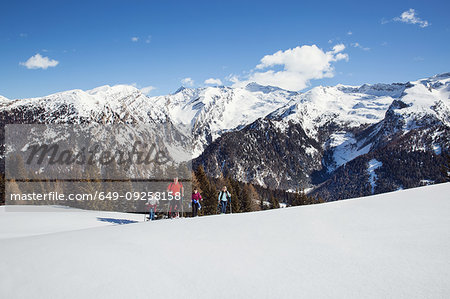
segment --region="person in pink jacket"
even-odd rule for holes
[[[194,188],[192,195],[192,217],[196,217],[199,209],[201,208],[200,202],[202,199],[202,198],[197,188]]]

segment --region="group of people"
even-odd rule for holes
[[[218,205],[221,214],[225,214],[227,209],[228,201],[231,201],[231,195],[226,186],[224,186],[218,196]],[[192,194],[191,199],[192,213],[192,217],[198,216],[198,212],[201,208],[202,197],[197,188],[195,187]],[[184,189],[182,183],[178,181],[178,178],[175,178],[173,182],[168,186],[167,191],[175,195],[178,195],[182,198],[184,195]],[[173,201],[173,203],[170,203],[168,209],[168,217],[171,218],[179,216],[179,209],[178,204],[183,205],[177,201]],[[156,209],[157,203],[149,202],[146,203],[149,207],[149,220],[154,220],[155,216]],[[231,206],[230,211],[231,213]]]
[[[220,210],[221,215],[226,213],[228,201],[231,200],[231,195],[228,190],[226,186],[224,186],[219,194],[218,199],[218,203]],[[196,217],[198,213],[198,211],[201,207],[200,201],[202,200],[202,197],[199,192],[197,188],[194,188],[191,199],[192,201],[192,217]]]

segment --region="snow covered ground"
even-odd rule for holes
[[[0,209],[0,240],[4,239],[46,234],[85,229],[90,228],[108,226],[114,224],[122,224],[139,222],[144,220],[144,216],[137,214],[110,212],[89,211],[58,206],[1,206]]]
[[[116,225],[114,221],[101,221],[100,218],[139,220],[142,216],[100,212],[10,212],[0,211],[0,298],[450,298],[450,286],[450,183],[446,183],[363,198],[316,205],[249,213]]]

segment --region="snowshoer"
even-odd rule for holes
[[[225,186],[224,186],[219,194],[218,200],[219,202],[220,208],[220,212],[223,214],[227,213],[226,212],[227,204],[229,199],[231,199],[231,194],[227,191],[227,187]]]
[[[197,188],[194,188],[192,195],[192,217],[196,217],[199,209],[201,208],[200,202],[202,199],[202,198]]]
[[[147,201],[146,206],[148,206],[149,210],[149,216],[148,220],[150,221],[154,220],[155,216],[156,209],[158,202],[156,199],[153,198]]]
[[[170,183],[167,189],[167,192],[171,194],[173,197],[173,199],[169,201],[168,213],[168,217],[171,218],[178,214],[179,212],[179,204],[181,201],[181,199],[184,195],[184,189],[182,183],[178,181],[178,177],[175,177],[173,182]]]

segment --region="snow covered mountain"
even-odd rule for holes
[[[156,109],[153,103],[135,87],[124,85],[118,85],[114,86],[103,86],[88,91],[78,90],[72,90],[53,94],[45,97],[15,100],[0,103],[0,113],[2,113],[2,119],[7,123],[15,123],[19,122],[32,123],[36,122],[53,123],[75,123],[86,122],[111,123],[152,122],[154,121],[163,122],[168,120],[163,111]]]
[[[377,84],[373,85],[364,85],[360,87],[354,87],[339,85],[332,87],[316,87],[307,92],[300,95],[297,100],[287,104],[270,115],[268,118],[278,122],[280,128],[290,123],[298,123],[302,126],[309,137],[313,138],[320,139],[318,135],[320,128],[327,126],[334,125],[352,128],[364,125],[375,123],[383,119],[384,114],[394,99],[400,97],[405,88],[406,84]]]
[[[316,87],[304,93],[293,92],[274,87],[252,83],[242,88],[221,87],[210,87],[191,89],[183,87],[173,94],[148,98],[135,87],[123,85],[99,87],[89,91],[73,90],[38,98],[16,100],[0,99],[0,123],[7,123],[125,123],[138,124],[167,123],[175,127],[178,133],[190,138],[195,165],[202,164],[211,176],[229,175],[244,182],[251,182],[272,188],[291,189],[316,187],[317,192],[328,199],[348,197],[348,193],[330,196],[323,189],[329,179],[335,179],[341,168],[358,172],[361,177],[358,181],[362,188],[357,195],[393,190],[397,188],[417,186],[421,180],[437,180],[441,178],[436,172],[440,160],[449,147],[450,108],[450,72],[414,82],[355,86]],[[367,170],[368,160],[375,159],[383,164],[374,173],[382,173],[390,164],[379,160],[388,149],[399,155],[422,155],[411,160],[407,167],[412,167],[412,161],[431,159],[435,165],[430,173],[415,175],[414,182],[398,179],[388,187],[379,187],[384,176],[378,175],[377,187],[372,188]]]
[[[6,99],[0,101],[0,116],[3,123],[32,123],[36,122],[53,123],[79,123],[86,122],[109,123],[156,123],[169,122],[176,126],[187,136],[193,137],[194,143],[193,156],[199,156],[205,147],[225,132],[238,129],[268,114],[298,96],[297,92],[292,92],[273,87],[265,87],[253,83],[243,88],[213,87],[190,89],[183,87],[173,94],[165,96],[147,97],[135,87],[126,85],[106,86],[99,87],[88,91],[74,90],[54,94],[44,97],[10,101]]]
[[[210,87],[194,89],[180,88],[175,94],[151,98],[151,101],[156,103],[161,110],[166,111],[172,121],[177,124],[192,130],[194,141],[194,157],[200,155],[206,146],[215,140],[224,133],[234,130],[238,130],[243,127],[253,122],[259,118],[264,117],[276,109],[299,96],[297,92],[291,92],[273,87],[261,86],[255,83],[252,83],[243,88],[219,87]]]
[[[450,74],[443,74],[426,79],[405,83],[365,85],[358,87],[341,86],[313,88],[267,116],[258,120],[241,130],[224,135],[208,147],[197,161],[205,166],[211,174],[217,176],[221,173],[232,176],[242,181],[252,182],[274,188],[291,189],[317,187],[315,193],[329,200],[367,194],[390,191],[400,188],[418,186],[422,180],[438,181],[442,179],[440,166],[443,160],[441,152],[448,152],[450,131]],[[368,162],[377,157],[384,163],[374,173],[385,173],[378,176],[378,182],[369,183]],[[394,169],[388,170],[395,156],[406,163]],[[355,186],[350,185],[353,176]],[[427,165],[418,169],[417,165]]]

